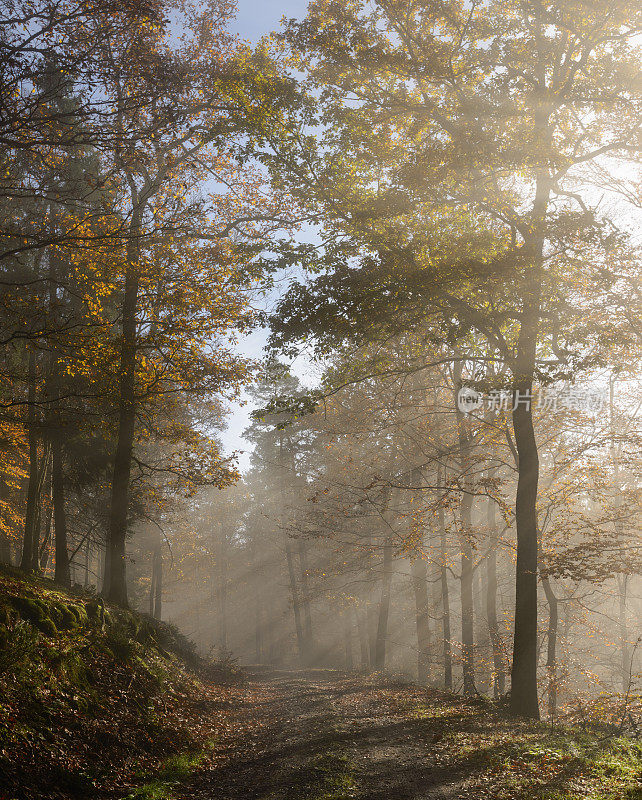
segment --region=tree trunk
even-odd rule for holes
[[[219,550],[219,582],[217,594],[218,596],[218,646],[221,654],[225,653],[228,647],[227,636],[227,585],[228,579],[227,575],[228,569],[227,536],[225,526],[221,523]]]
[[[286,542],[286,555],[291,595],[295,625],[299,658],[304,666],[306,659],[305,640],[301,620],[300,605],[291,543],[288,538]]]
[[[540,718],[537,685],[538,631],[537,610],[538,532],[537,509],[537,497],[539,473],[538,449],[533,425],[532,390],[540,325],[544,242],[544,233],[550,190],[549,166],[545,164],[538,172],[532,214],[533,235],[524,245],[524,277],[520,326],[513,369],[513,405],[512,420],[518,459],[518,478],[515,512],[517,539],[515,620],[511,677],[511,713],[535,719]],[[536,137],[544,142],[549,133],[547,127],[549,110],[541,109],[536,112],[535,121]]]
[[[390,604],[392,573],[392,541],[390,536],[386,536],[383,548],[383,573],[381,599],[380,599],[375,648],[374,668],[380,672],[385,668],[386,650],[386,645]]]
[[[119,423],[111,486],[111,502],[108,538],[109,562],[109,576],[105,580],[107,600],[122,606],[127,606],[126,563],[126,539],[128,519],[130,478],[136,415],[135,384],[136,344],[136,317],[139,283],[137,262],[138,258],[138,241],[128,243],[128,250],[136,246],[136,252],[128,251],[128,262],[122,310],[122,334],[119,373]],[[133,223],[133,230],[138,232],[137,240],[140,235],[140,225]]]
[[[47,476],[50,470],[51,450],[51,445],[49,441],[44,442],[43,454],[38,472],[38,479],[36,493],[36,511],[34,523],[34,532],[32,562],[31,569],[35,572],[40,572],[40,559],[41,555],[40,540],[42,509],[42,503],[43,491]]]
[[[472,498],[468,494],[462,503],[462,524],[464,528],[464,536],[462,543],[461,570],[462,637],[462,652],[463,690],[464,694],[475,694],[474,635],[473,570],[473,551],[468,537],[465,532],[470,529],[470,509]]]
[[[149,615],[156,619],[160,619],[162,611],[162,545],[160,531],[154,532],[154,539],[152,548],[151,569],[151,577],[149,597]]]
[[[155,619],[160,620],[162,616],[162,601],[163,579],[163,563],[161,542],[159,541],[153,555],[154,590],[153,597],[153,605],[152,614]]]
[[[629,655],[629,649],[627,623],[627,597],[628,577],[625,573],[616,577],[618,593],[618,627],[619,631],[621,691],[626,694],[630,689],[630,684],[632,665]],[[613,504],[619,512],[622,505],[622,500],[620,488],[620,446],[616,446],[615,437],[615,410],[614,397],[616,378],[612,377],[610,381],[609,404],[610,434],[611,439],[610,448],[611,457],[613,462],[613,478],[614,492]],[[615,519],[615,530],[620,541],[625,528],[621,519]]]
[[[0,526],[0,563],[12,565],[12,554],[11,541],[4,526]],[[6,481],[5,482],[4,477],[0,472],[0,499],[3,504],[8,502],[9,498],[9,488]]]
[[[438,511],[438,519],[440,535],[440,573],[442,616],[443,650],[444,672],[444,686],[446,690],[452,691],[453,687],[451,629],[447,560],[447,546],[444,507],[440,504]]]
[[[538,539],[536,505],[539,469],[539,463],[531,410],[518,406],[513,412],[513,424],[519,459],[519,470],[516,507],[517,546],[515,618],[513,657],[511,676],[511,712],[517,715],[539,719],[539,708],[537,690],[537,585]],[[531,392],[532,381],[520,383],[516,392]]]
[[[132,185],[133,211],[129,231],[126,256],[127,260],[122,310],[122,330],[120,347],[118,429],[111,484],[111,499],[107,549],[109,553],[109,573],[105,580],[107,600],[119,605],[127,607],[126,558],[126,541],[128,522],[130,482],[136,415],[136,320],[140,279],[140,255],[144,202],[137,197]]]
[[[462,386],[462,361],[456,360],[453,370],[453,380],[455,411],[458,435],[460,479],[462,483],[462,491],[460,503],[461,525],[461,574],[460,578],[462,617],[462,652],[463,690],[464,694],[475,694],[474,635],[474,613],[472,525],[472,507],[473,501],[470,459],[471,442],[464,415],[458,405],[458,393]]]
[[[103,550],[103,572],[102,570],[103,579],[101,593],[103,596],[107,596],[107,594],[111,573],[111,555],[108,541],[106,541]]]
[[[149,596],[148,603],[148,611],[149,615],[153,617],[154,606],[155,588],[156,574],[155,570],[154,557],[154,553],[152,553],[151,575]]]
[[[52,466],[51,489],[55,536],[54,548],[55,552],[55,566],[54,581],[61,586],[69,588],[71,584],[70,562],[68,548],[66,518],[64,503],[65,495],[63,464],[63,447],[64,435],[61,414],[61,379],[58,348],[54,340],[49,353],[49,367],[46,379],[46,390],[49,400],[53,401],[49,421],[52,431],[49,439],[52,452]],[[54,249],[50,248],[48,255],[49,301],[48,315],[54,326],[59,323],[58,299],[57,292],[59,285],[58,273],[61,259]],[[56,230],[56,217],[55,206],[50,204],[50,222],[52,233]]]
[[[417,648],[417,668],[418,682],[423,685],[429,682],[431,637],[429,612],[430,608],[428,590],[426,562],[423,557],[425,530],[423,516],[420,509],[411,517],[411,539],[416,541],[416,551],[411,566],[411,577],[415,601]],[[421,490],[417,488],[422,483],[422,470],[414,467],[411,474],[411,483],[414,488],[413,493],[413,500],[421,498]]]
[[[368,637],[369,658],[370,666],[374,670],[376,663],[377,627],[378,623],[377,606],[373,598],[368,606],[366,614]]]
[[[34,552],[38,550],[34,545],[36,521],[36,514],[38,475],[38,449],[36,423],[36,359],[34,349],[29,349],[27,382],[28,386],[28,403],[27,418],[29,461],[29,471],[27,493],[27,500],[22,553],[20,568],[29,572],[33,568]]]
[[[301,578],[301,591],[304,631],[306,658],[306,662],[310,662],[313,651],[313,639],[308,580],[307,555],[307,544],[304,539],[299,539],[299,544],[298,548]]]
[[[492,648],[493,664],[493,695],[495,699],[505,693],[505,675],[502,645],[497,618],[497,545],[498,547],[495,501],[489,497],[487,505],[487,520],[489,531],[489,547],[486,562],[487,575],[486,598],[486,608],[489,633]]]
[[[551,722],[554,720],[557,706],[557,643],[558,621],[559,617],[558,612],[558,601],[553,591],[548,578],[543,576],[542,583],[549,608],[549,622],[547,634],[547,660],[546,664],[548,679],[548,714]]]
[[[366,615],[364,611],[355,607],[354,609],[354,613],[356,621],[360,648],[360,668],[365,671],[369,668],[370,664],[367,629]]]
[[[258,591],[255,600],[255,656],[257,664],[262,664],[263,662],[262,634],[261,607]]]
[[[558,699],[559,701],[560,688],[568,685],[570,681],[570,676],[571,668],[569,642],[570,642],[570,634],[574,621],[574,611],[572,602],[566,599],[563,605],[564,611],[563,626],[561,630],[558,665]]]
[[[263,664],[263,653],[264,649],[263,642],[262,609],[262,600],[260,588],[261,582],[261,578],[259,566],[259,561],[257,553],[256,533],[252,531],[252,552],[253,574],[257,578],[254,591],[255,617],[255,656],[257,664]]]
[[[346,607],[343,614],[344,620],[344,632],[345,654],[345,666],[346,670],[352,670],[354,666],[353,660],[352,643],[352,623],[350,607]]]
[[[300,663],[304,666],[306,659],[305,639],[301,619],[300,601],[294,564],[294,560],[291,541],[286,531],[286,506],[285,457],[282,432],[279,432],[279,484],[281,507],[281,526],[285,536],[285,546],[286,558],[297,641],[297,645]]]
[[[631,659],[629,651],[627,615],[627,599],[628,575],[617,576],[618,594],[618,622],[620,653],[620,665],[621,689],[624,694],[630,691],[631,669]]]
[[[85,554],[84,587],[87,590],[89,586],[90,576],[91,545],[90,536],[88,532],[85,544]]]
[[[49,484],[49,500],[45,525],[45,535],[40,547],[39,560],[40,571],[44,573],[46,570],[49,562],[50,554],[51,537],[52,529],[53,501],[52,494],[51,479]]]
[[[420,555],[415,557],[412,566],[412,578],[415,600],[417,641],[417,656],[418,682],[424,686],[429,682],[430,666],[431,632],[430,634],[429,602],[426,563]]]
[[[71,587],[71,579],[67,538],[66,515],[64,503],[64,483],[62,445],[60,437],[57,433],[53,438],[52,445],[53,452],[52,469],[52,494],[55,536],[55,570],[54,581],[61,586]]]

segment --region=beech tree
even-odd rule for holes
[[[640,138],[639,52],[635,41],[642,25],[639,6],[631,1],[597,5],[561,2],[414,3],[403,0],[344,6],[324,0],[311,5],[306,21],[290,21],[283,37],[307,78],[307,89],[287,131],[263,136],[276,186],[286,185],[309,204],[311,218],[320,221],[325,247],[319,259],[311,247],[287,248],[283,259],[329,270],[309,287],[294,288],[273,319],[277,337],[284,341],[313,334],[322,345],[409,330],[427,315],[441,314],[448,341],[474,330],[507,366],[514,403],[512,422],[520,469],[515,504],[517,533],[516,604],[511,693],[512,712],[537,718],[537,493],[539,465],[530,399],[535,379],[545,383],[589,363],[608,323],[603,317],[594,331],[585,326],[583,303],[635,273],[635,256],[590,189],[593,164],[608,172],[617,161],[637,158]],[[620,266],[622,275],[606,266],[612,260]]]
[[[225,346],[225,337],[232,328],[242,329],[249,319],[243,290],[256,274],[233,240],[262,235],[254,220],[262,220],[273,206],[258,192],[262,179],[248,168],[241,170],[230,154],[230,137],[242,129],[238,102],[228,90],[227,72],[235,56],[233,41],[224,29],[231,12],[225,3],[214,2],[202,7],[185,4],[181,18],[184,28],[180,44],[172,46],[168,20],[139,27],[132,34],[111,40],[106,46],[103,84],[113,106],[112,148],[106,156],[120,182],[115,189],[114,205],[128,230],[114,276],[120,296],[118,314],[118,359],[115,377],[119,399],[112,485],[108,562],[106,566],[106,595],[115,602],[126,603],[124,560],[130,478],[137,419],[146,407],[181,392],[202,398],[238,385],[244,374],[243,362]],[[215,448],[203,453],[203,473],[222,485],[236,477],[235,471],[215,457]],[[217,186],[209,192],[203,183],[211,178]],[[198,436],[188,433],[194,445]],[[252,207],[260,199],[260,211]]]
[[[68,585],[64,474],[72,474],[80,440],[113,443],[110,520],[103,592],[113,601],[126,605],[125,541],[135,515],[128,500],[132,476],[150,481],[159,474],[179,476],[189,485],[224,485],[238,476],[231,459],[225,458],[211,432],[220,418],[219,393],[235,393],[247,372],[247,363],[233,353],[232,338],[249,324],[248,290],[259,273],[253,262],[263,235],[283,219],[280,202],[264,190],[265,177],[234,157],[232,145],[263,107],[252,95],[257,86],[249,53],[225,30],[233,8],[226,2],[126,4],[117,20],[111,20],[112,4],[99,2],[11,3],[12,20],[0,22],[0,47],[11,57],[2,66],[5,115],[0,124],[10,154],[0,187],[0,212],[3,226],[2,277],[4,368],[11,384],[3,407],[28,429],[30,471],[22,564],[37,570],[40,495],[52,450],[57,580]],[[163,441],[162,458],[149,460],[149,442]]]

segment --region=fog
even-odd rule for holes
[[[202,652],[246,664],[388,671],[428,685],[462,691],[466,672],[466,689],[498,698],[509,689],[514,611],[515,537],[512,501],[516,487],[516,454],[509,423],[511,397],[484,396],[477,410],[459,411],[456,385],[493,367],[482,357],[411,369],[398,345],[387,378],[342,388],[313,412],[299,417],[258,410],[245,435],[253,447],[250,467],[235,487],[200,491],[164,522],[162,614],[194,638]],[[639,383],[634,376],[597,374],[571,390],[562,384],[533,399],[540,455],[540,582],[538,598],[538,686],[544,714],[576,719],[589,712],[608,718],[620,710],[622,695],[638,692],[642,659],[640,648],[640,446]],[[272,360],[264,370],[254,394],[256,403],[303,391],[286,367]],[[152,570],[148,552],[135,550],[137,604],[145,611]]]

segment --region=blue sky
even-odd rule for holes
[[[236,22],[230,27],[239,33],[244,38],[255,42],[263,35],[278,28],[280,19],[284,16],[298,18],[304,18],[309,1],[305,0],[261,0],[257,1],[249,0],[238,0],[238,10]]]
[[[255,43],[264,35],[280,28],[280,19],[284,17],[304,18],[309,0],[264,0],[260,2],[253,0],[238,0],[238,12],[235,22],[229,27],[243,38]],[[251,407],[233,404],[228,421],[228,427],[221,437],[227,452],[244,450],[245,454],[239,458],[241,469],[247,468],[249,461],[248,444],[242,439],[242,431],[248,426]],[[241,341],[238,350],[252,357],[260,357],[267,335],[265,331],[256,331]],[[305,364],[296,364],[294,372],[303,378],[307,371]]]

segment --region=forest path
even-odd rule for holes
[[[462,734],[472,733],[482,717],[478,710],[432,691],[387,680],[379,676],[365,677],[325,670],[250,672],[249,685],[269,686],[269,696],[247,711],[257,718],[255,731],[222,741],[223,757],[174,795],[181,800],[341,800],[353,797],[362,800],[438,800],[467,796],[464,783],[481,767],[476,752],[455,753],[445,734],[456,724]]]

